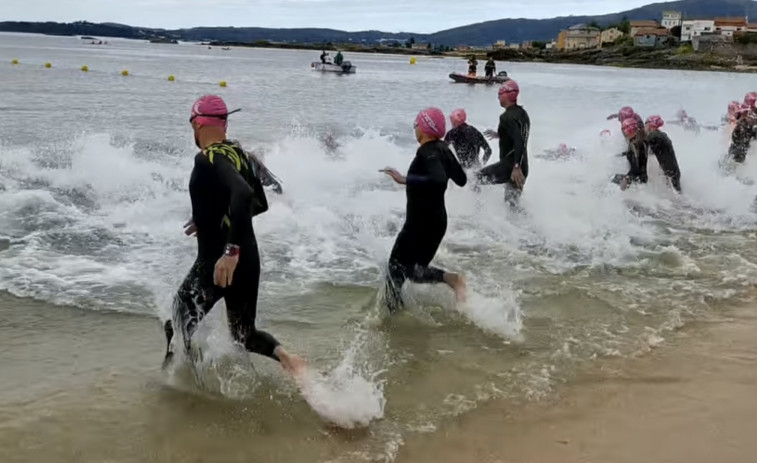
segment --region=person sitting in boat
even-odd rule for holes
[[[323,64],[327,64],[327,58],[329,55],[329,53],[324,50],[323,49],[321,56],[320,54],[320,59]]]
[[[494,76],[496,72],[496,65],[492,57],[489,57],[487,62],[485,66],[486,77],[489,78],[495,77]]]
[[[475,77],[477,73],[477,67],[478,63],[475,57],[475,55],[471,55],[471,56],[468,62],[469,66],[468,75],[471,77]]]
[[[334,59],[334,64],[341,66],[344,60],[343,56],[340,50],[339,52],[338,50],[337,54]]]

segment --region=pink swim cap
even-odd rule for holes
[[[729,103],[728,108],[728,112],[729,114],[733,114],[736,113],[736,112],[741,105],[742,104],[737,101],[733,101]]]
[[[419,112],[415,120],[415,125],[420,128],[421,132],[427,135],[439,138],[443,138],[446,132],[446,126],[445,117],[442,111],[438,108],[434,107],[430,107]]]
[[[464,109],[456,109],[451,112],[450,119],[452,123],[453,127],[457,127],[462,124],[466,122],[467,115]]]
[[[622,121],[622,130],[624,134],[628,137],[632,137],[636,135],[639,129],[638,121],[635,118],[631,117],[626,119]]]
[[[634,117],[635,113],[633,109],[630,107],[626,106],[626,107],[621,108],[618,114],[618,119],[622,122],[627,119]]]
[[[747,104],[741,104],[734,114],[739,115],[750,112],[751,111],[751,107]]]
[[[501,85],[498,91],[498,95],[500,98],[504,95],[508,95],[509,99],[516,103],[518,98],[520,89],[518,84],[513,80],[508,80]]]
[[[757,102],[757,92],[750,92],[745,95],[744,101],[744,105],[745,104],[750,107],[754,107]]]
[[[197,100],[192,107],[190,122],[197,121],[200,126],[222,127],[225,129],[227,126],[227,118],[229,114],[239,111],[239,109],[229,112],[225,103],[221,97],[213,95],[205,95]]]
[[[646,120],[646,124],[654,129],[658,129],[664,126],[664,121],[660,116],[654,115],[655,116],[651,116]]]

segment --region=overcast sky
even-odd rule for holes
[[[49,21],[67,22],[81,20],[96,22],[114,22],[138,26],[173,28],[203,26],[316,27],[326,27],[349,31],[375,29],[392,32],[405,31],[427,33],[472,23],[505,18],[546,18],[558,16],[611,13],[628,10],[653,2],[653,0],[242,0],[0,0],[0,20]]]

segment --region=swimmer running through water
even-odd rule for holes
[[[279,361],[285,370],[296,377],[304,370],[305,361],[299,357],[288,353],[271,334],[255,328],[260,272],[260,263],[257,243],[252,225],[252,217],[266,211],[269,205],[254,165],[240,148],[226,139],[228,112],[224,100],[217,96],[203,96],[193,106],[190,121],[194,132],[195,142],[201,152],[196,155],[189,185],[192,208],[192,219],[186,225],[186,235],[196,235],[198,248],[197,257],[173,302],[173,319],[166,322],[164,326],[168,342],[164,367],[173,359],[174,324],[178,325],[183,335],[185,351],[191,356],[191,339],[200,322],[221,298],[225,300],[230,331],[234,339],[248,351]]]
[[[668,136],[663,132],[659,130],[665,123],[660,116],[650,116],[646,122],[646,141],[649,152],[655,155],[661,168],[669,183],[677,192],[681,193],[681,186],[680,182],[681,174],[676,157],[672,142]]]
[[[644,130],[639,128],[636,118],[630,117],[624,120],[622,124],[622,130],[629,144],[628,149],[625,154],[630,166],[628,174],[617,174],[612,181],[620,185],[621,190],[627,189],[631,183],[647,183],[647,156]]]
[[[500,161],[484,168],[477,173],[478,184],[505,184],[505,201],[512,207],[516,207],[528,176],[528,143],[530,131],[530,119],[528,114],[522,106],[518,105],[519,87],[515,81],[509,80],[500,87],[498,93],[499,103],[506,110],[500,117],[497,131],[488,130],[484,133],[490,138],[499,138],[499,153]]]
[[[467,182],[466,174],[447,146],[442,140],[445,134],[445,116],[439,108],[428,108],[419,113],[415,121],[415,136],[420,145],[405,177],[392,167],[382,170],[397,183],[405,186],[407,201],[405,222],[397,237],[390,255],[385,291],[387,306],[392,313],[404,306],[401,295],[402,286],[407,279],[417,283],[446,283],[454,290],[458,302],[464,302],[466,286],[462,276],[429,266],[447,230],[447,215],[445,203],[445,193],[450,179],[462,188]]]
[[[748,105],[741,105],[736,111],[736,124],[731,136],[732,140],[729,150],[729,154],[735,162],[743,163],[749,150],[752,138],[755,138],[755,129],[754,124],[750,117],[751,109]]]
[[[492,150],[485,138],[481,132],[466,122],[467,116],[465,110],[461,109],[456,109],[451,113],[450,118],[453,128],[445,135],[444,140],[446,144],[451,144],[460,163],[464,169],[479,168],[487,163],[492,154]],[[482,149],[484,152],[483,159],[479,160],[479,156]]]

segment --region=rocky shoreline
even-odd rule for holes
[[[340,50],[346,53],[370,53],[441,57],[456,57],[465,59],[474,54],[480,62],[491,55],[496,61],[513,62],[527,62],[605,66],[631,68],[713,71],[742,72],[757,72],[757,51],[750,48],[734,45],[713,51],[699,52],[684,48],[644,48],[625,45],[597,49],[562,52],[543,50],[506,49],[489,51],[461,51],[441,52],[434,50],[388,47],[375,47],[369,48],[346,44],[333,44],[328,50]],[[323,44],[283,44],[264,41],[249,43],[217,41],[203,44],[208,46],[227,47],[269,48],[308,50],[322,51]]]
[[[742,49],[736,46],[715,51],[699,52],[684,48],[670,48],[652,49],[623,46],[568,52],[543,52],[524,50],[498,50],[487,53],[498,61],[523,62],[537,62],[605,66],[629,68],[664,69],[711,71],[748,72],[757,71],[757,54],[748,49]]]

